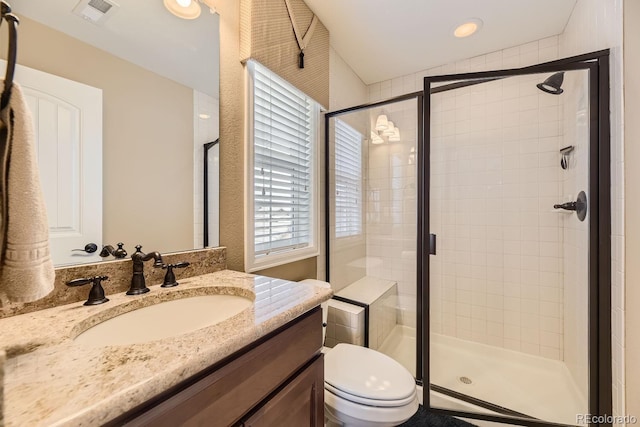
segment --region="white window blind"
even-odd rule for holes
[[[253,187],[254,200],[253,219],[254,255],[256,259],[273,254],[309,247],[315,242],[314,228],[313,177],[315,117],[318,111],[314,101],[291,85],[258,63],[251,61],[248,66],[253,78]]]
[[[362,148],[363,135],[340,119],[335,119],[335,162],[336,202],[336,238],[361,235],[362,231]]]

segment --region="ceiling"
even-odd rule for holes
[[[13,11],[20,15],[25,16],[83,41],[156,73],[215,97],[219,97],[219,20],[217,14],[211,14],[204,6],[200,17],[191,21],[183,20],[172,15],[164,8],[162,0],[117,0],[119,6],[110,18],[101,26],[91,23],[72,13],[73,8],[78,4],[78,0],[22,0],[12,2]]]
[[[577,0],[304,0],[330,31],[331,45],[365,83],[369,84],[416,72],[454,61],[510,47],[562,33]],[[201,16],[193,21],[178,19],[165,10],[161,0],[118,0],[119,7],[103,26],[97,26],[71,13],[79,0],[29,0],[13,2],[14,11],[70,35],[159,74],[216,97],[219,93],[219,18],[204,9]],[[468,18],[480,18],[483,22],[482,30],[470,37],[459,40],[452,35],[453,29]]]
[[[562,33],[577,0],[304,0],[330,31],[331,44],[336,51],[365,83],[369,84],[424,70],[432,67],[518,45]],[[459,39],[453,36],[454,28],[469,18],[480,18],[484,26],[475,34],[467,38]]]

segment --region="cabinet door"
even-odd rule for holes
[[[324,368],[323,355],[320,355],[314,362],[305,369],[254,414],[244,422],[244,427],[270,427],[274,426],[289,427],[301,427],[305,426],[320,427],[324,426]]]
[[[313,360],[320,351],[322,344],[321,322],[323,317],[319,306],[286,325],[262,342],[253,344],[250,349],[203,376],[199,375],[186,381],[190,384],[178,391],[170,390],[149,404],[145,404],[109,422],[107,426],[118,427],[124,425],[131,427],[226,427],[237,424],[252,410],[282,387],[301,370]],[[323,390],[323,370],[320,366],[320,389]]]

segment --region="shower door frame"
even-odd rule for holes
[[[611,222],[610,136],[609,49],[516,69],[424,77],[424,93],[432,94],[494,80],[523,75],[576,70],[588,70],[589,74],[589,237],[589,294],[588,298],[589,322],[589,388],[588,405],[590,415],[612,415],[611,312]],[[422,297],[418,320],[422,325],[422,366],[424,384],[430,384],[429,360],[430,332],[429,309],[430,305],[429,254],[424,248],[429,248],[430,162],[431,125],[430,120],[431,103],[430,96],[423,96],[423,109],[424,116],[422,142],[423,149],[419,151],[418,166],[418,232],[421,242],[417,247],[422,254],[418,268],[418,290]],[[430,387],[424,386],[423,391],[424,407],[430,412],[453,416],[529,426],[560,426],[560,424],[529,418],[522,418],[474,413],[430,407]],[[432,83],[455,82],[441,86],[432,87]]]
[[[325,113],[324,134],[325,143],[324,148],[324,172],[325,176],[324,189],[325,227],[325,261],[326,281],[330,283],[331,239],[330,215],[331,201],[330,192],[331,188],[330,175],[330,120],[348,113],[380,107],[390,104],[413,100],[417,100],[416,111],[417,116],[416,137],[417,171],[416,176],[418,189],[423,178],[419,165],[420,157],[424,147],[423,137],[424,133],[424,114],[423,107],[425,103],[424,91],[417,91],[376,102],[363,104]],[[424,251],[422,247],[420,211],[421,195],[417,189],[417,216],[418,220],[416,240],[417,269],[416,288],[416,370],[415,379],[417,385],[423,386],[423,370],[424,348],[422,340],[423,332],[423,287],[419,285],[422,272],[423,256]],[[369,321],[369,306],[361,302],[334,295],[332,299],[363,307],[365,311],[365,347],[368,347]]]

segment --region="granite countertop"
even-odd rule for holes
[[[139,296],[109,295],[110,302],[96,306],[85,306],[80,302],[7,318],[0,320],[0,344],[6,352],[4,371],[4,421],[6,426],[93,426],[102,424],[146,401],[292,320],[331,297],[331,290],[299,283],[226,270],[180,280],[180,286],[173,288],[150,286],[151,292]],[[88,347],[73,342],[73,338],[95,324],[136,308],[168,300],[211,293],[237,295],[251,298],[254,302],[249,308],[220,323],[182,335],[141,344],[99,347]]]

